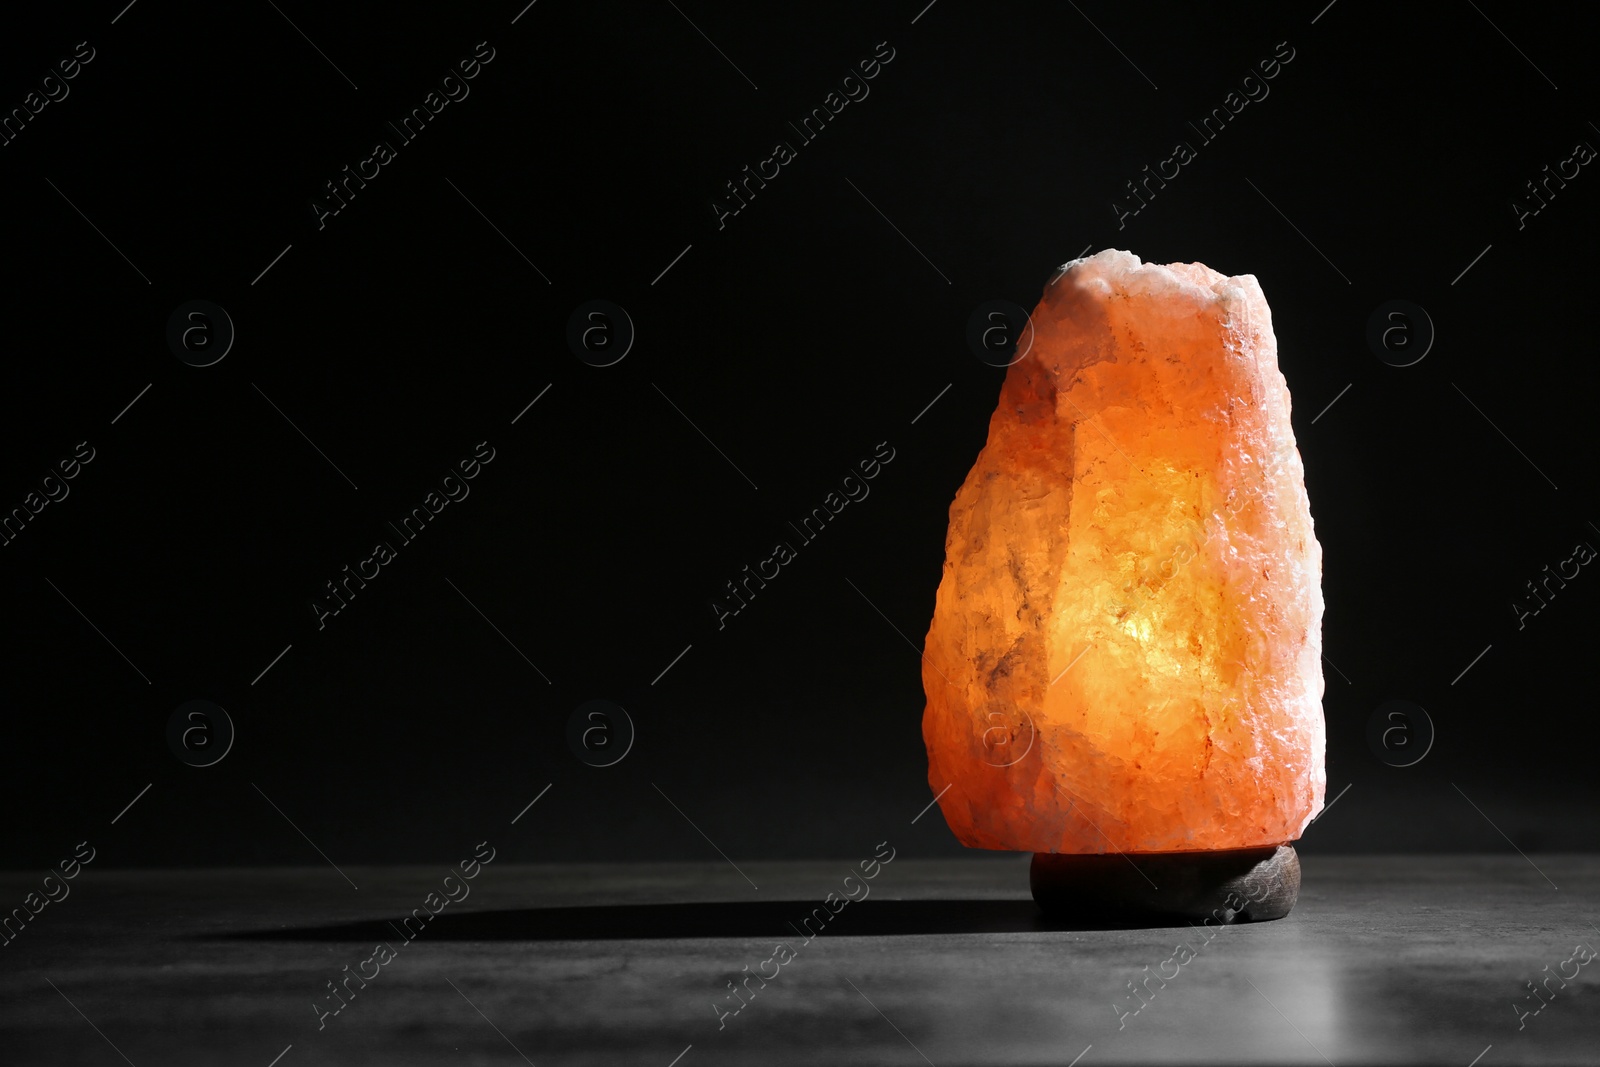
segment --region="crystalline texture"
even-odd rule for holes
[[[1178,851],[1272,845],[1296,839],[1322,806],[1325,787],[1320,562],[1268,306],[1254,276],[1227,277],[1201,264],[1147,265],[1128,252],[1108,250],[1068,265],[1033,311],[1033,345],[1008,371],[985,446],[952,504],[945,565],[923,659],[930,783],[956,836],[971,847],[1067,853]]]

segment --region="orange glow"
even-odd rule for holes
[[[1283,843],[1295,839],[1321,808],[1325,785],[1321,662],[1321,565],[1267,303],[1254,276],[1228,278],[1200,264],[1145,265],[1129,253],[1109,250],[1077,262],[1049,287],[1034,313],[1033,347],[1008,371],[985,447],[952,504],[944,570],[923,661],[930,782],[952,831],[969,847],[1074,853],[1224,849]]]

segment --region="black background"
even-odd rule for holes
[[[1596,844],[1591,621],[1600,585],[1586,570],[1520,632],[1510,605],[1525,583],[1587,541],[1597,546],[1590,257],[1600,180],[1588,166],[1519,231],[1512,198],[1596,130],[1591,35],[1579,16],[1531,5],[1017,5],[730,5],[561,2],[478,5],[234,5],[116,0],[7,14],[0,55],[6,110],[84,39],[97,56],[0,156],[7,333],[0,508],[18,507],[49,465],[87,439],[97,457],[0,555],[5,605],[4,864],[43,867],[89,838],[112,864],[320,863],[302,832],[337,863],[453,859],[551,785],[501,850],[514,860],[715,858],[702,832],[733,858],[857,854],[889,835],[913,855],[961,851],[928,802],[918,655],[938,585],[948,504],[983,442],[1002,377],[965,347],[967,315],[990,298],[1031,306],[1057,263],[1107,246],[1259,277],[1271,303],[1325,566],[1329,798],[1354,783],[1301,847],[1342,851],[1592,849]],[[708,601],[884,440],[896,453],[870,490],[720,632]],[[497,456],[415,544],[319,632],[310,601],[485,439]],[[319,231],[309,203],[481,40],[496,51],[470,88]],[[896,55],[815,142],[719,231],[710,202],[884,40]],[[239,730],[228,758],[205,770],[182,765],[165,746],[166,717],[192,697],[224,705]],[[569,713],[597,696],[625,705],[639,732],[626,760],[603,770],[580,764],[564,740]],[[1438,728],[1432,751],[1409,769],[1383,766],[1364,740],[1369,715],[1390,696],[1419,702]],[[638,329],[628,358],[606,369],[580,363],[564,341],[568,314],[593,297],[618,302]],[[194,297],[224,305],[239,335],[222,363],[194,369],[166,347],[167,315]],[[1425,306],[1439,336],[1421,364],[1387,367],[1365,344],[1368,314],[1396,297]],[[1210,145],[1187,128],[1285,40],[1295,57]],[[1120,230],[1110,203],[1182,138],[1199,156]]]

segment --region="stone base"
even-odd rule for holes
[[[1272,920],[1287,915],[1297,899],[1301,880],[1298,857],[1291,844],[1247,849],[1152,853],[1068,854],[1035,853],[1030,870],[1030,889],[1037,904],[1047,914],[1077,921],[1137,922],[1170,917],[1199,922],[1209,917],[1220,924]]]

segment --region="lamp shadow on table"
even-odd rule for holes
[[[413,918],[411,932],[419,929],[428,941],[523,941],[656,940],[694,938],[790,938],[823,931],[831,936],[896,936],[1166,928],[1187,926],[1183,918],[1148,918],[1137,921],[1092,921],[1043,915],[1031,899],[869,900],[854,902],[835,915],[817,901],[711,902],[574,906],[481,911],[443,911],[424,924]],[[206,935],[202,938],[369,943],[400,938],[403,916],[353,922]]]

